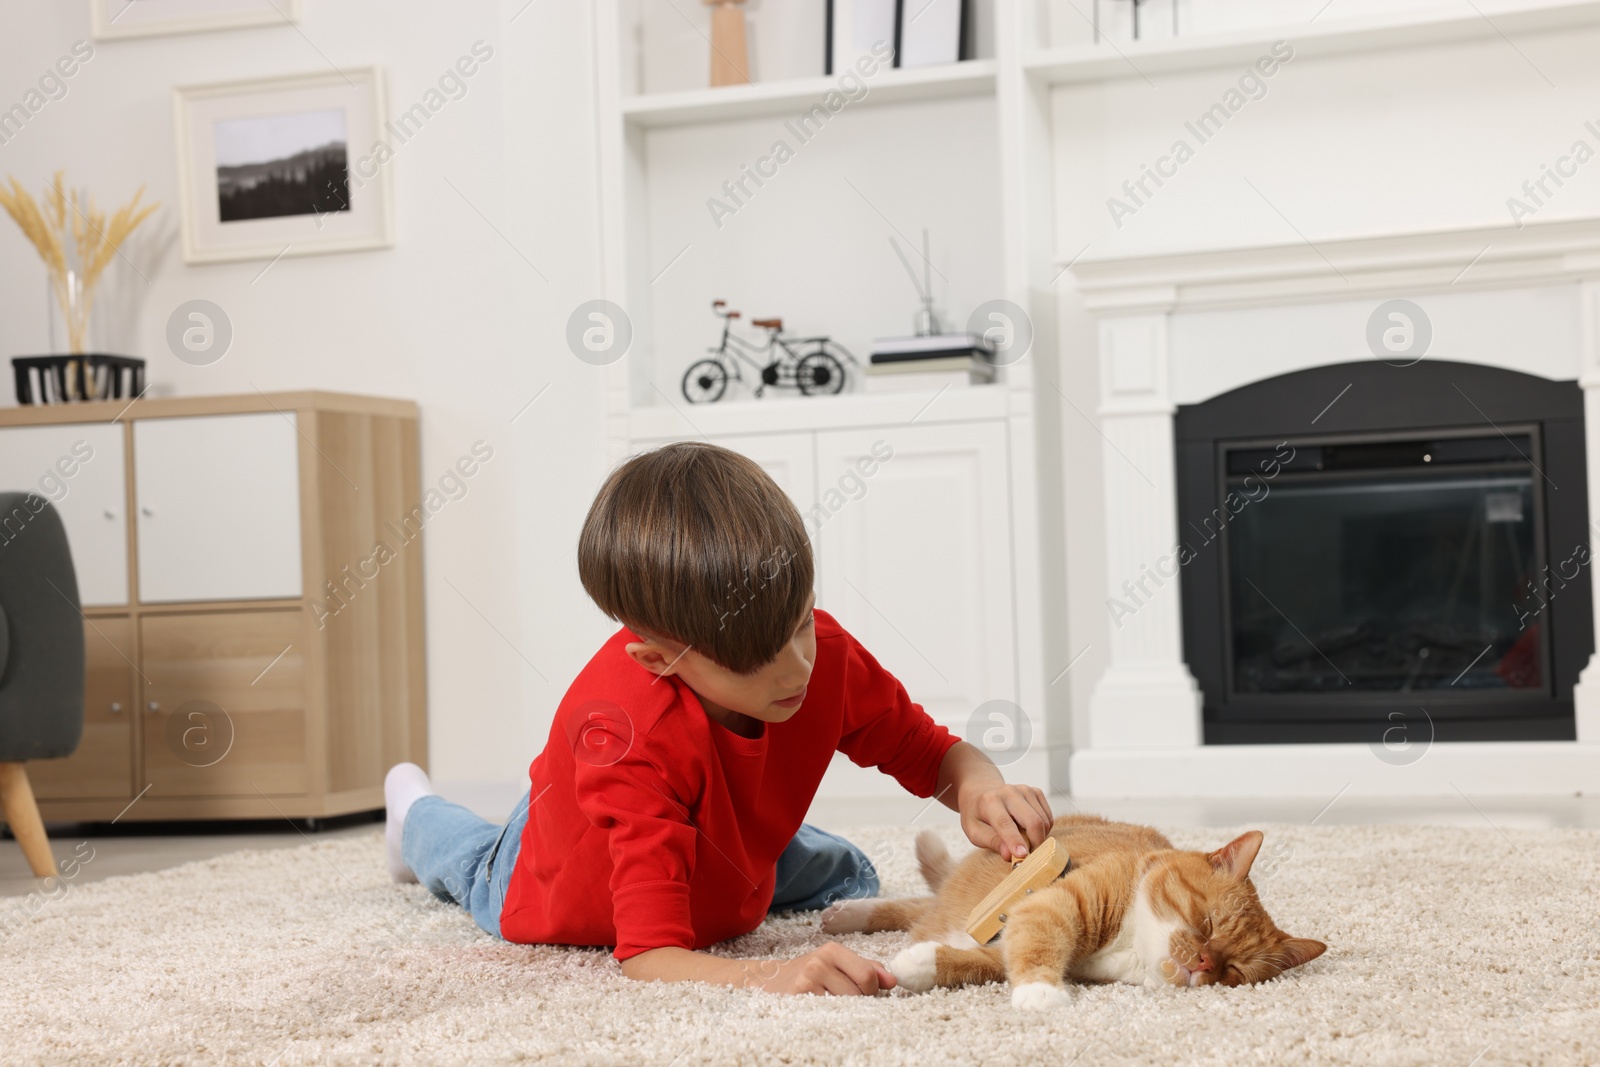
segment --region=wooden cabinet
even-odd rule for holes
[[[321,817],[383,807],[383,773],[397,761],[427,762],[421,532],[408,518],[422,512],[417,415],[415,404],[327,392],[24,407],[0,411],[0,488],[37,489],[39,479],[79,445],[93,449],[59,495],[85,603],[88,673],[84,739],[71,758],[29,763],[29,772],[45,819],[142,821],[167,819]]]
[[[28,768],[30,781],[38,800],[113,798],[125,803],[134,797],[134,727],[137,717],[135,655],[131,620],[126,616],[101,616],[85,620],[86,699],[84,728],[79,748],[67,759],[30,762]]]
[[[36,493],[56,506],[65,525],[75,565],[81,604],[88,606],[126,605],[129,601],[124,428],[121,424],[75,424],[66,425],[0,426],[0,490]]]

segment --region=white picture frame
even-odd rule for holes
[[[377,66],[175,88],[173,98],[184,262],[194,264],[378,249],[394,245],[389,151],[379,151],[386,120],[383,70]]]
[[[303,0],[89,0],[92,36],[97,40],[113,40],[299,23],[302,17]]]

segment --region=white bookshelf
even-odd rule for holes
[[[986,688],[1040,714],[1026,778],[1043,781],[1067,754],[1047,728],[1036,494],[1038,457],[1058,452],[1053,424],[1041,431],[1033,410],[1032,364],[1054,359],[1052,330],[1036,328],[1034,349],[995,384],[922,394],[793,397],[689,406],[676,391],[676,378],[716,336],[707,301],[723,296],[747,315],[783,315],[795,333],[834,335],[865,362],[871,337],[909,332],[917,297],[886,239],[920,244],[920,226],[929,228],[947,328],[962,329],[970,309],[988,299],[1009,299],[1041,323],[1051,320],[1045,97],[1023,71],[1024,43],[1037,35],[1020,20],[1037,5],[981,0],[977,59],[939,67],[880,70],[865,79],[868,89],[770,185],[721,234],[708,227],[699,200],[715,193],[717,174],[736,175],[757,150],[839,86],[839,72],[719,88],[681,88],[683,78],[655,77],[675,91],[639,92],[647,69],[659,72],[671,64],[640,59],[652,44],[629,0],[600,0],[597,11],[604,296],[627,310],[635,332],[629,355],[607,368],[607,440],[614,459],[651,440],[701,435],[742,445],[761,459],[790,447],[824,479],[827,450],[888,432],[905,448],[901,475],[924,502],[946,461],[934,443],[976,434],[988,473],[969,484],[1006,503],[999,513],[984,508],[985,538],[1002,537],[1016,590],[984,661]],[[850,774],[834,791],[868,792],[878,783]]]
[[[906,123],[902,145],[981,146],[958,165],[984,174],[959,202],[928,206],[920,218],[932,231],[936,262],[942,242],[959,261],[983,260],[987,277],[951,294],[954,325],[979,298],[1005,297],[1046,322],[1052,309],[1032,306],[1053,284],[1051,239],[1049,98],[1055,86],[1163,76],[1251,63],[1280,39],[1291,41],[1300,59],[1448,44],[1509,34],[1547,32],[1600,23],[1600,0],[1333,0],[1333,4],[1178,0],[1180,24],[1221,25],[1257,17],[1262,24],[1135,42],[1110,39],[1052,47],[1051,40],[1087,40],[1086,0],[977,0],[987,57],[939,67],[881,70],[867,80],[868,95],[849,106],[845,123],[866,123],[890,113]],[[668,364],[682,370],[713,336],[714,323],[699,304],[727,294],[708,281],[699,297],[664,301],[659,280],[694,242],[691,218],[674,228],[664,217],[663,201],[684,206],[693,188],[711,196],[719,184],[691,171],[695,161],[722,159],[720,174],[735,178],[752,158],[754,139],[803,113],[838,87],[838,76],[804,75],[729,87],[640,92],[651,47],[670,48],[681,62],[686,52],[710,47],[686,19],[701,16],[701,7],[655,10],[662,0],[600,0],[597,10],[606,296],[627,310],[635,330],[631,354],[613,369],[611,415],[662,403],[661,391],[676,397]],[[792,285],[761,279],[761,253],[757,247],[695,250],[733,264],[746,287],[745,315],[790,315],[795,293],[836,289],[843,329],[802,306],[803,332],[831,332],[861,357],[870,336],[902,332],[915,301],[894,260],[872,266],[869,282],[903,287],[878,299],[897,302],[894,316],[866,324],[861,284],[825,275],[830,242],[840,237],[820,224],[804,235],[781,232],[771,243],[795,275]],[[905,150],[888,135],[817,149],[836,170],[870,175]],[[975,211],[993,214],[984,238],[949,239]],[[847,55],[850,0],[836,0],[835,44]],[[651,41],[639,12],[680,31],[669,45]],[[1005,387],[1028,390],[1031,377],[1025,366],[1006,376]],[[810,48],[821,65],[821,38],[782,69],[800,72]],[[895,236],[915,243],[919,227],[900,225]],[[670,85],[697,76],[680,65]],[[1127,6],[1102,0],[1103,15]],[[877,203],[889,195],[880,190],[861,194]],[[1271,22],[1287,13],[1302,17],[1301,22]],[[1171,23],[1157,11],[1151,18],[1158,27]]]
[[[830,169],[852,182],[854,193],[835,181],[829,213],[805,234],[777,228],[769,245],[797,280],[785,288],[776,277],[762,290],[760,241],[743,248],[727,240],[713,252],[723,262],[743,264],[731,273],[749,283],[741,300],[709,280],[696,295],[663,296],[684,269],[673,258],[693,245],[688,270],[703,246],[705,211],[689,199],[717,195],[716,175],[735,179],[754,158],[761,137],[786,136],[781,123],[801,115],[839,87],[839,73],[787,78],[739,86],[640,93],[648,68],[659,71],[668,64],[646,60],[652,46],[682,52],[688,30],[663,43],[660,28],[673,22],[647,6],[658,0],[601,0],[597,7],[602,207],[605,230],[605,296],[627,310],[635,335],[628,357],[612,367],[607,392],[618,440],[626,436],[626,413],[680,399],[673,381],[714,337],[715,323],[703,304],[725,297],[746,315],[782,315],[803,333],[832,334],[865,362],[870,337],[908,332],[917,299],[885,240],[891,233],[904,244],[919,242],[921,226],[930,228],[936,270],[948,288],[947,326],[959,330],[972,306],[1000,297],[1027,308],[1028,280],[1006,264],[1006,158],[1017,153],[1002,116],[1002,70],[1018,86],[1023,76],[1021,30],[1008,28],[1026,6],[1010,0],[978,0],[974,12],[987,23],[974,34],[981,58],[937,67],[882,69],[864,80],[869,91],[827,132],[829,144],[804,149],[813,170]],[[870,186],[876,175],[894,172],[906,152],[901,171],[934,168],[952,154],[965,179],[945,202],[907,206],[894,185]],[[895,215],[890,200],[908,212],[849,250],[853,258],[872,257],[865,282],[828,274],[829,248],[864,232],[861,222],[829,224],[853,195],[864,218]],[[796,291],[838,300],[840,325],[795,298]],[[836,54],[848,55],[849,0],[836,0]],[[797,199],[818,190],[786,175],[774,188],[792,185]],[[909,150],[880,133],[903,123]],[[874,316],[864,294],[876,286],[883,313]],[[845,124],[871,129],[851,141]],[[957,268],[940,270],[940,255],[949,256]],[[700,15],[699,6],[683,9],[680,20]]]
[[[1044,712],[1043,755],[1050,779],[1060,786],[1067,749],[1066,687],[1048,684],[1066,657],[1044,602],[1066,548],[1041,537],[1041,494],[1060,493],[1058,359],[1083,353],[1058,353],[1055,322],[1061,264],[1077,251],[1055,249],[1052,179],[1053,144],[1051,105],[1057,87],[1225,68],[1253,61],[1279,39],[1292,41],[1300,58],[1449,44],[1503,34],[1549,32],[1600,22],[1600,0],[1337,0],[1351,16],[1306,0],[1179,0],[1179,26],[1213,25],[1218,31],[1137,42],[1088,43],[1080,4],[1069,0],[980,0],[982,58],[936,68],[881,70],[868,79],[869,91],[781,179],[763,187],[732,235],[709,229],[701,201],[838,85],[838,77],[805,73],[804,63],[771,64],[793,75],[738,87],[684,89],[703,40],[675,26],[671,61],[640,59],[653,45],[636,7],[660,0],[598,0],[596,11],[604,297],[626,309],[635,333],[628,355],[606,369],[606,440],[613,460],[645,442],[702,435],[746,442],[820,478],[823,445],[858,431],[903,428],[908,442],[960,424],[1001,428],[1013,599],[1009,627],[1016,702]],[[677,392],[677,377],[716,337],[706,302],[718,296],[752,316],[781,314],[797,334],[830,333],[865,360],[869,337],[906,332],[916,299],[885,238],[918,239],[920,224],[931,229],[935,257],[949,255],[946,322],[959,330],[963,311],[984,299],[1003,298],[1023,309],[1034,325],[1033,350],[993,385],[972,387],[959,396],[788,398],[689,406]],[[655,27],[674,25],[665,13],[651,9]],[[677,11],[680,22],[701,13],[696,5]],[[672,91],[641,92],[647,82]],[[1281,22],[1291,7],[1301,22]],[[1036,763],[1027,776],[1047,776]]]

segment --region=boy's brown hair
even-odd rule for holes
[[[745,456],[709,443],[683,441],[629,458],[610,475],[591,506],[578,543],[579,576],[586,591],[603,612],[642,636],[666,638],[688,645],[725,669],[750,674],[780,654],[802,620],[812,590],[814,573],[809,540],[796,507],[763,469]]]

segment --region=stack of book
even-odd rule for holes
[[[874,343],[866,376],[867,392],[874,393],[917,391],[989,383],[995,379],[995,366],[992,360],[992,351],[981,338],[963,333],[877,339]]]

